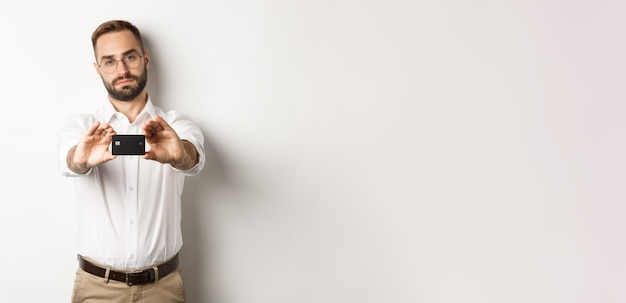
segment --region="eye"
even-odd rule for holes
[[[115,61],[110,59],[105,59],[107,60],[103,60],[101,65],[107,66],[114,65],[115,63]]]
[[[133,61],[137,60],[138,56],[134,54],[130,54],[125,57],[125,60],[129,62],[133,62]]]

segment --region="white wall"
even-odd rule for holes
[[[106,92],[92,67],[91,32],[102,21],[114,18],[130,19],[142,29],[153,59],[149,80],[150,94],[158,105],[190,113],[206,134],[209,165],[199,177],[188,178],[184,200],[185,244],[182,263],[190,302],[228,303],[531,302],[625,302],[624,200],[626,108],[624,18],[626,4],[616,1],[287,1],[273,0],[190,1],[110,1],[103,3],[64,1],[16,1],[0,4],[0,83],[3,178],[0,188],[0,264],[0,292],[3,302],[68,302],[75,272],[75,202],[71,180],[60,176],[56,166],[55,134],[66,115],[98,107]]]

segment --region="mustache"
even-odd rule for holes
[[[134,80],[138,82],[139,80],[140,79],[136,76],[132,75],[125,75],[120,77],[119,77],[113,80],[113,82],[112,82],[114,85],[119,81],[127,79],[130,79]]]

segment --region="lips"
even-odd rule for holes
[[[127,85],[132,83],[135,81],[132,79],[122,79],[118,81],[117,80],[115,84],[118,85]]]

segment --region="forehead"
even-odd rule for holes
[[[109,56],[113,56],[120,55],[130,50],[136,50],[141,52],[140,45],[131,32],[125,29],[124,31],[108,33],[103,35],[98,38],[95,51],[98,58]]]

